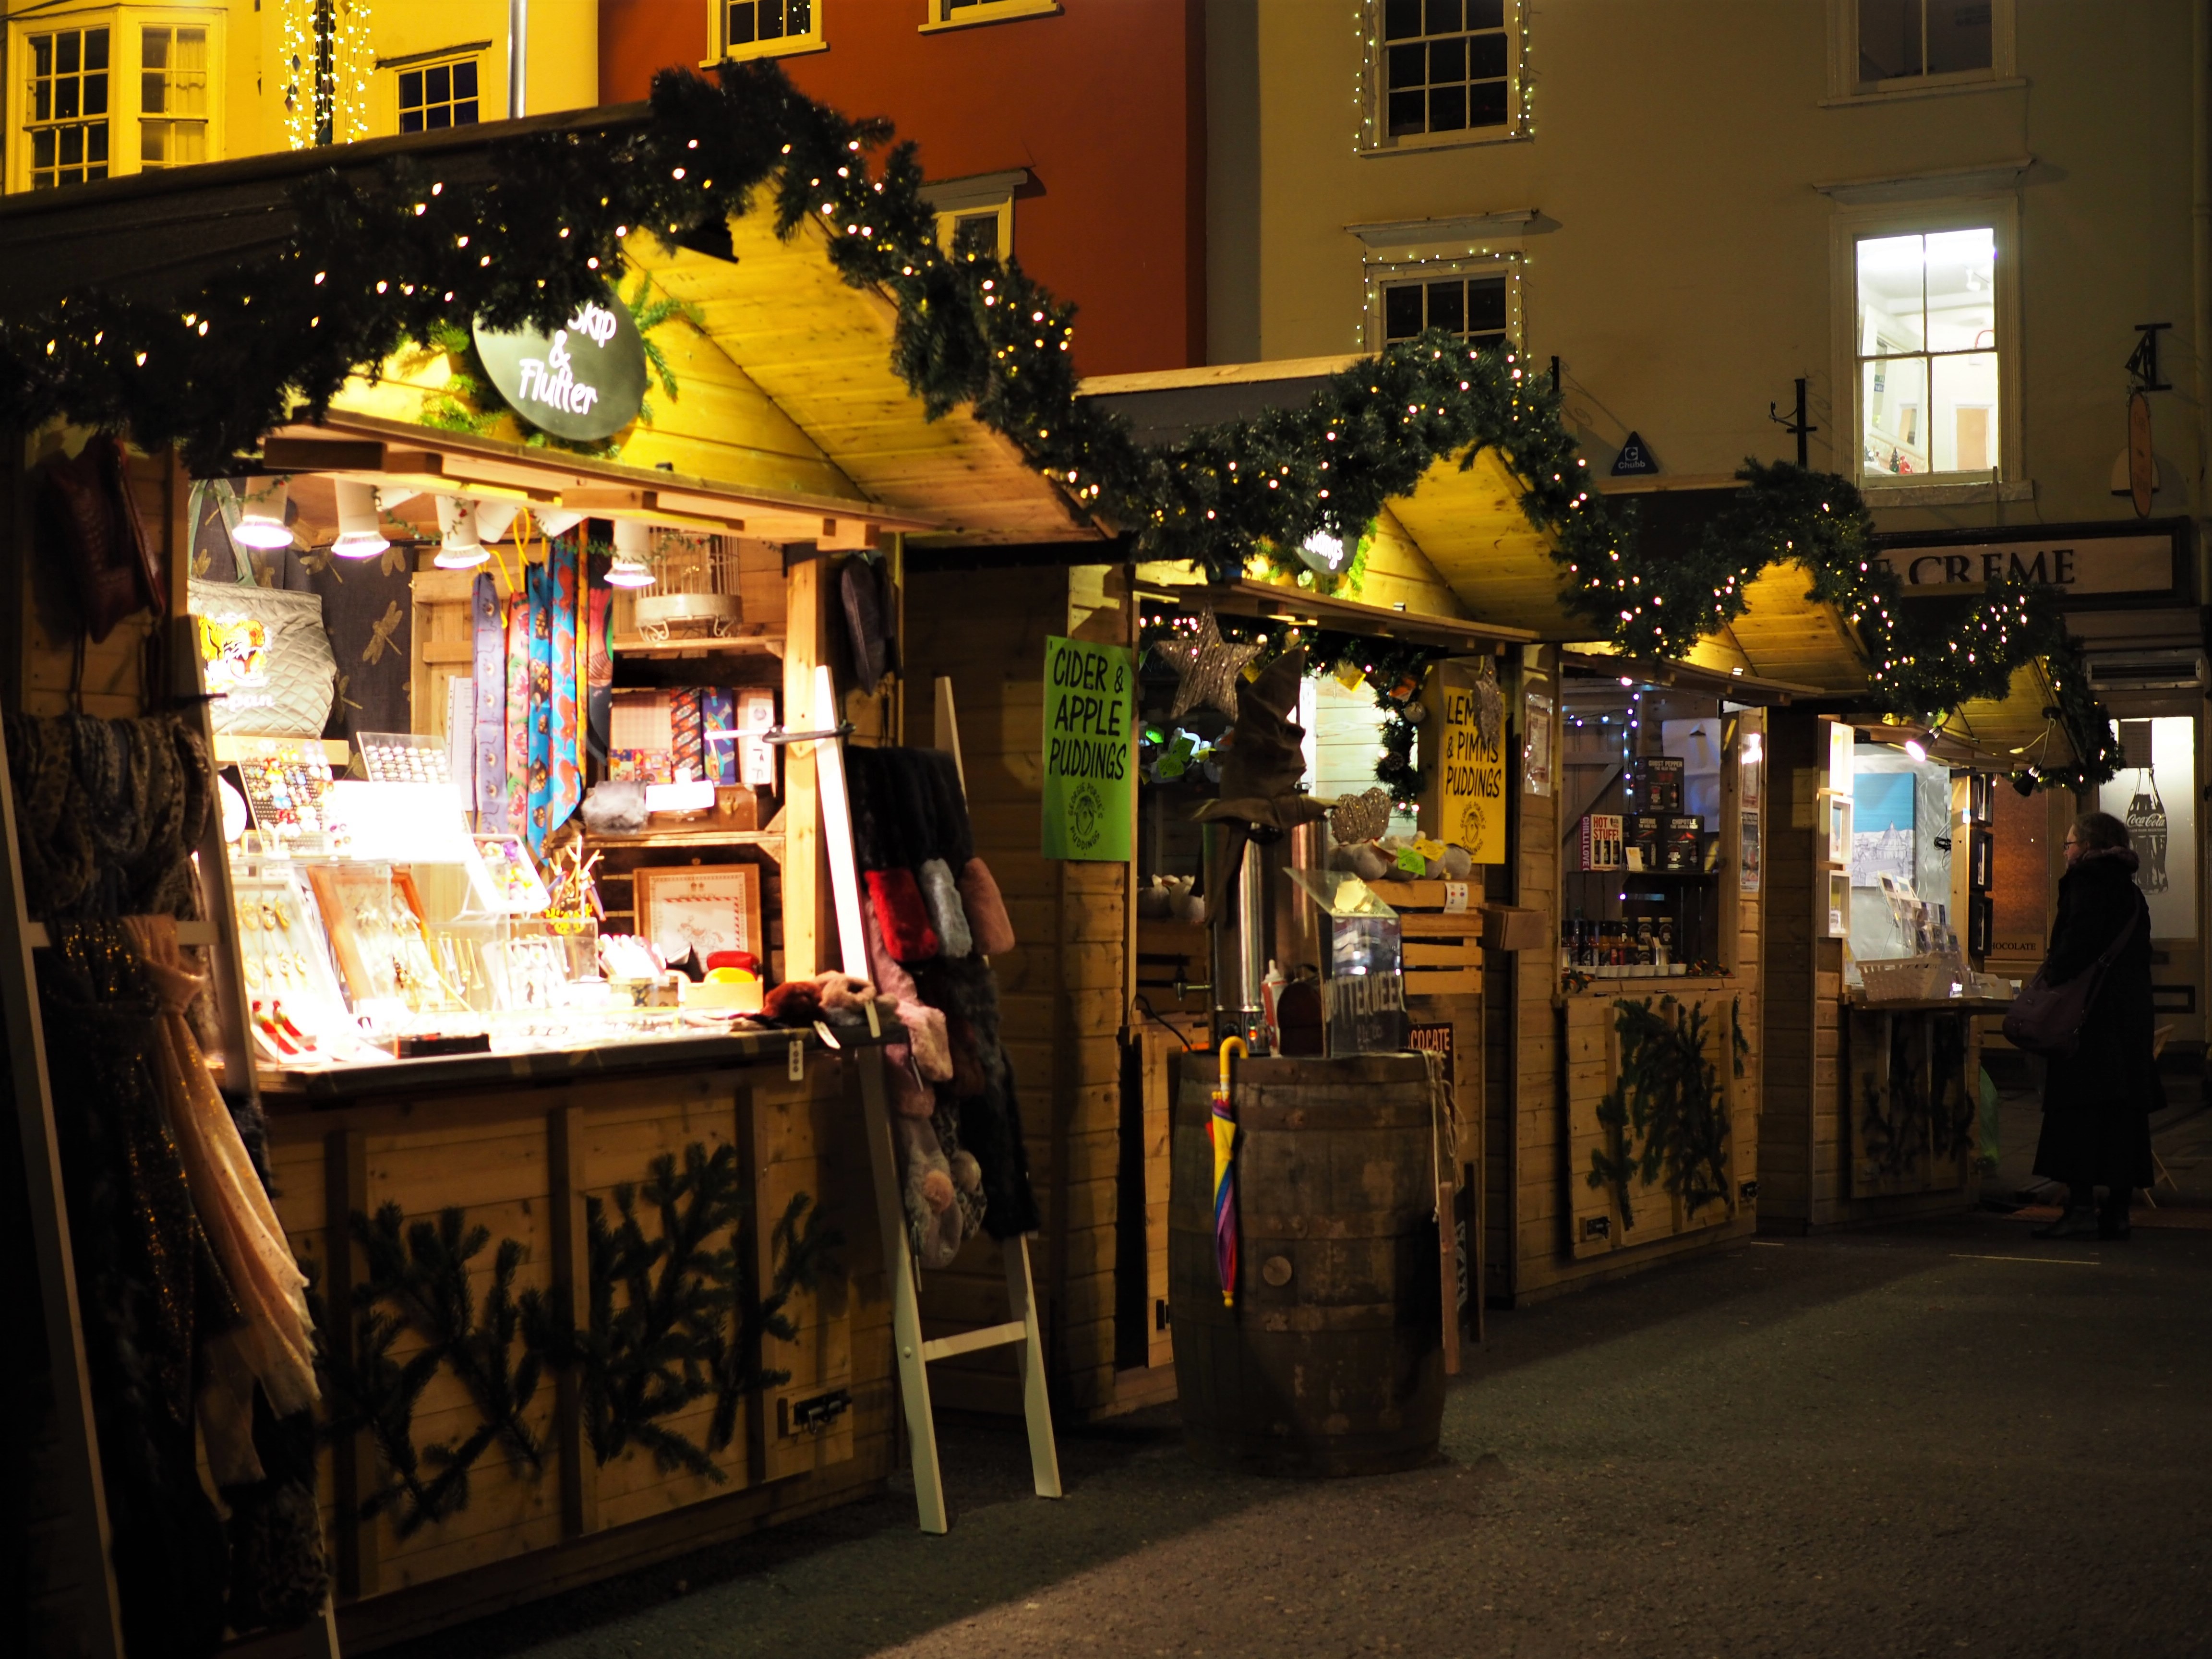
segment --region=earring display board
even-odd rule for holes
[[[672,963],[696,951],[702,964],[715,951],[740,951],[766,958],[766,944],[762,917],[760,870],[749,864],[642,867],[634,872],[637,931]]]
[[[344,835],[333,825],[330,811],[332,770],[318,739],[248,738],[239,740],[237,767],[253,823],[265,849],[294,857],[343,852]]]

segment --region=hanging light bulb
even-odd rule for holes
[[[1921,742],[1914,738],[1907,738],[1903,746],[1907,755],[1916,763],[1925,763],[1929,752]]]
[[[433,562],[440,569],[468,569],[488,562],[489,555],[482,545],[475,524],[475,502],[468,498],[441,494],[435,498],[441,533],[441,547]]]
[[[269,480],[258,489],[250,494],[240,492],[240,520],[231,535],[234,541],[250,548],[269,550],[288,549],[293,545],[294,537],[286,522],[289,482],[281,477]]]
[[[349,559],[362,559],[380,556],[391,544],[380,532],[374,486],[342,478],[334,482],[338,532],[330,549],[336,556]]]
[[[641,520],[617,520],[614,527],[615,556],[605,577],[610,586],[637,588],[653,585],[656,579],[647,561],[651,547],[651,528]]]

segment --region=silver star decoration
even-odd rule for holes
[[[1233,720],[1237,713],[1234,689],[1243,670],[1261,648],[1256,644],[1234,644],[1223,640],[1214,613],[1209,608],[1202,612],[1200,625],[1194,634],[1176,635],[1157,644],[1153,648],[1175,668],[1179,678],[1169,719],[1178,720],[1194,706],[1212,707]]]

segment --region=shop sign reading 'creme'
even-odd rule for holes
[[[587,301],[560,328],[549,334],[535,330],[495,331],[478,322],[472,330],[477,351],[495,386],[525,421],[553,436],[587,443],[609,438],[637,417],[643,404],[647,366],[642,342],[626,307],[611,295],[605,303]]]
[[[2073,536],[2044,539],[1945,545],[1889,545],[1878,556],[1875,566],[1895,574],[1907,594],[1968,587],[2009,579],[2054,586],[2068,596],[2165,593],[2173,590],[2175,577],[2174,540],[2169,533]]]

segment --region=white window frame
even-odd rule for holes
[[[720,61],[739,61],[800,55],[828,50],[823,15],[830,0],[811,0],[810,32],[802,35],[787,35],[772,41],[757,41],[732,46],[726,38],[727,25],[726,0],[708,0],[709,39],[717,55],[701,62],[700,68],[710,68]]]
[[[1013,254],[1015,228],[1014,202],[1017,191],[1031,181],[1031,174],[1026,167],[924,183],[921,193],[934,216],[937,239],[941,248],[950,253],[957,221],[995,214],[998,221],[997,257],[1003,261]]]
[[[1064,10],[1058,0],[981,0],[955,8],[949,0],[925,0],[925,21],[918,26],[918,33],[928,33],[969,28],[995,22],[1059,15]]]
[[[1365,305],[1362,341],[1364,350],[1376,354],[1386,347],[1383,290],[1389,286],[1451,277],[1504,277],[1506,281],[1506,339],[1526,362],[1527,354],[1523,291],[1523,258],[1517,252],[1507,252],[1366,261],[1364,270]]]
[[[1507,120],[1503,126],[1394,137],[1388,132],[1387,42],[1383,40],[1384,0],[1363,0],[1358,98],[1362,120],[1356,147],[1362,155],[1387,155],[1521,141],[1530,136],[1527,70],[1527,0],[1504,0],[1504,32],[1508,46]]]
[[[1857,483],[1869,507],[1962,505],[2033,499],[2033,487],[2025,473],[2024,454],[2018,198],[2008,191],[1896,204],[1838,206],[1832,221],[1832,275],[1834,408],[1843,428],[1834,456],[1848,464],[1835,468]],[[1866,471],[1863,456],[1864,414],[1857,343],[1857,244],[1863,240],[1984,228],[1993,232],[1996,267],[1993,289],[2000,428],[1996,476],[1934,472],[1905,477]]]
[[[143,171],[141,150],[143,26],[205,28],[208,39],[208,88],[204,160],[221,160],[228,151],[225,112],[227,12],[217,7],[109,6],[44,10],[8,20],[5,60],[9,76],[5,100],[7,166],[4,186],[9,194],[30,190],[31,150],[26,127],[29,110],[30,36],[55,31],[104,27],[109,29],[108,178],[128,176]]]
[[[374,130],[380,135],[401,135],[400,77],[404,73],[474,59],[477,66],[478,126],[503,118],[506,88],[491,72],[493,40],[459,42],[452,46],[377,59],[374,66],[375,84],[373,94]],[[424,130],[445,132],[465,131],[465,126]]]
[[[1859,0],[1828,0],[1828,57],[1827,95],[1820,101],[1825,106],[1848,106],[1881,104],[1919,98],[2024,88],[2028,82],[2018,76],[2015,0],[1991,0],[1991,66],[1988,69],[1869,82],[1859,80]]]

